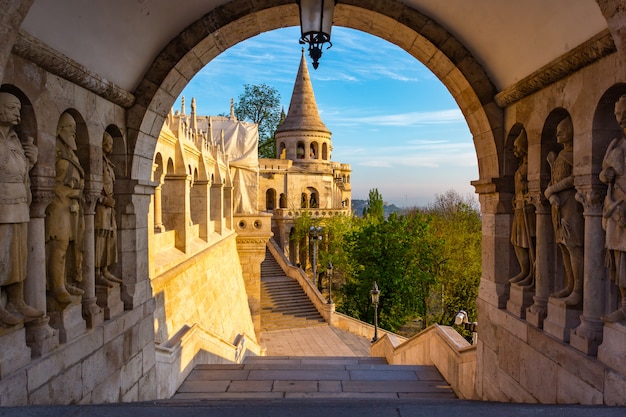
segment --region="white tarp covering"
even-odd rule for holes
[[[237,121],[228,119],[218,120],[212,119],[213,140],[220,145],[223,131],[224,145],[224,152],[228,157],[233,185],[233,194],[234,212],[238,214],[251,214],[258,212],[258,131],[256,123]]]

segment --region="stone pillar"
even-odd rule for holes
[[[85,190],[85,197],[84,212],[85,230],[83,244],[83,275],[82,288],[84,291],[82,298],[82,311],[83,317],[86,321],[87,327],[92,328],[96,327],[104,321],[104,315],[102,310],[97,304],[95,285],[95,241],[94,224],[95,208],[96,202],[100,194],[100,190]]]
[[[46,311],[46,264],[45,241],[45,209],[53,197],[54,178],[46,177],[31,177],[33,198],[30,209],[30,220],[28,228],[28,251],[27,276],[24,286],[24,297],[27,304],[41,311]],[[46,315],[44,317],[26,324],[26,343],[30,348],[32,357],[39,357],[55,349],[59,344],[58,332],[49,325],[50,318]]]
[[[154,191],[154,233],[160,233],[165,231],[162,219],[162,188],[165,174],[161,174],[158,179],[158,184]],[[159,166],[154,165],[154,170]]]
[[[213,183],[210,188],[210,218],[212,221],[215,233],[222,234],[225,226],[224,218],[223,205],[224,201],[223,192],[224,183]]]
[[[511,274],[515,257],[510,240],[512,217],[510,210],[513,191],[505,193],[496,192],[496,184],[490,182],[472,181],[479,195],[482,217],[482,272],[478,298],[483,300],[488,304],[500,309],[504,309],[509,298],[509,287],[508,278]]]
[[[600,318],[605,312],[607,273],[604,263],[605,234],[602,225],[602,211],[604,196],[607,188],[603,186],[580,186],[576,198],[583,205],[585,221],[584,264],[583,313],[581,317],[581,324],[571,332],[570,344],[577,349],[589,355],[597,356],[598,347],[602,342],[604,323]]]
[[[175,229],[175,245],[177,249],[186,252],[189,246],[188,244],[189,236],[188,230],[190,221],[189,198],[191,180],[191,176],[186,174],[169,174],[165,176],[167,205],[164,208],[163,214],[167,228]]]
[[[271,228],[271,214],[267,213],[259,213],[255,215],[247,214],[236,214],[237,249],[242,267],[242,273],[248,298],[248,302],[257,340],[260,341],[261,323],[261,263],[265,258],[267,242],[272,235]]]
[[[191,200],[190,204],[194,209],[197,214],[197,219],[191,219],[197,222],[199,229],[199,237],[208,242],[208,237],[211,232],[210,228],[209,209],[210,181],[206,180],[196,180],[194,184],[190,198]]]
[[[538,328],[543,328],[543,321],[547,314],[547,304],[550,292],[552,291],[552,284],[554,273],[554,236],[551,215],[551,208],[541,191],[535,192],[531,195],[532,202],[535,206],[536,222],[536,248],[535,271],[535,292],[533,298],[533,304],[527,309],[526,316],[526,320]]]
[[[118,250],[119,254],[117,270],[121,274],[117,276],[123,280],[121,296],[126,310],[131,310],[145,303],[152,298],[152,291],[149,278],[148,227],[154,227],[154,224],[148,224],[150,201],[155,188],[155,183],[150,182],[140,183],[134,180],[124,179],[116,179],[116,207],[119,214],[118,231]]]

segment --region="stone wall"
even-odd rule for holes
[[[620,67],[618,54],[612,54],[580,70],[573,70],[570,75],[508,105],[505,109],[505,154],[501,155],[502,176],[491,192],[477,181],[483,213],[483,272],[478,302],[480,324],[477,351],[476,389],[478,398],[486,400],[542,403],[625,404],[626,374],[623,364],[626,328],[622,323],[604,323],[602,317],[618,307],[615,284],[609,280],[604,263],[604,231],[602,227],[602,208],[606,187],[598,178],[605,152],[610,140],[622,134],[612,112],[617,98],[626,92],[624,73],[614,70]],[[551,177],[547,158],[548,152],[563,149],[556,142],[556,127],[569,114],[573,125],[573,173],[576,198],[581,209],[584,232],[583,257],[583,301],[576,303],[550,295],[565,287],[564,260],[557,246],[550,203],[544,195]],[[528,143],[528,200],[533,207],[536,223],[534,285],[526,286],[508,282],[521,271],[510,241],[513,218],[514,174],[519,162],[513,157],[513,140],[523,128],[526,132]],[[556,63],[553,67],[567,67],[568,63]]]

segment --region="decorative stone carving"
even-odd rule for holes
[[[6,294],[7,301],[5,306],[0,305],[0,325],[11,327],[43,317],[44,313],[26,304],[24,300],[24,282],[27,272],[29,206],[31,199],[29,172],[36,162],[38,154],[33,138],[27,138],[23,144],[14,128],[21,122],[21,101],[11,93],[1,92],[0,97],[0,287]]]
[[[576,71],[601,59],[615,52],[617,49],[610,31],[606,29],[584,43],[564,55],[549,63],[513,85],[496,94],[495,100],[498,105],[503,108],[512,104],[547,86],[564,78]]]
[[[95,233],[95,252],[96,284],[111,288],[117,284],[121,284],[122,280],[116,277],[110,272],[108,268],[117,262],[117,228],[115,212],[115,202],[113,188],[115,179],[114,166],[108,157],[111,153],[113,149],[113,139],[111,135],[104,131],[102,144],[103,158],[102,190],[96,202],[94,223]]]
[[[514,214],[511,235],[511,240],[521,271],[514,277],[509,280],[509,282],[523,286],[530,286],[534,285],[535,241],[535,210],[533,205],[529,202],[528,181],[528,159],[527,150],[528,146],[526,132],[527,131],[523,130],[514,141],[514,150],[515,156],[521,159],[520,164],[515,173],[515,196],[513,200]]]
[[[555,234],[555,240],[562,254],[565,280],[565,287],[556,293],[551,294],[551,297],[564,299],[565,305],[574,306],[581,304],[583,295],[584,235],[584,221],[582,207],[576,199],[576,191],[574,187],[573,166],[573,127],[571,118],[569,116],[558,124],[556,131],[557,142],[565,147],[556,156],[553,151],[547,156],[551,169],[551,180],[545,192],[546,198],[550,201],[552,208],[552,217]]]
[[[63,113],[60,118],[57,126],[57,130],[54,197],[52,203],[46,208],[46,251],[48,288],[51,298],[57,302],[58,306],[50,306],[49,310],[62,310],[64,306],[73,302],[73,296],[81,296],[85,292],[74,284],[82,281],[83,241],[85,227],[83,213],[83,205],[84,171],[75,152],[76,148],[76,123],[73,117],[68,113]]]
[[[605,198],[603,213],[603,224],[606,234],[606,242],[607,256],[606,260],[611,279],[615,282],[619,289],[621,300],[620,308],[602,317],[603,321],[616,322],[626,321],[626,159],[626,95],[622,95],[615,104],[615,114],[617,122],[624,132],[622,137],[614,139],[608,147],[604,157],[600,174],[600,180],[608,185],[607,194]]]

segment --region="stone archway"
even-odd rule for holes
[[[496,90],[483,68],[462,44],[435,21],[398,1],[381,4],[354,5],[338,4],[335,11],[335,25],[363,31],[398,45],[425,65],[436,75],[452,94],[464,115],[474,139],[481,183],[500,176],[500,155],[503,155],[503,112],[494,101]],[[239,42],[266,31],[299,24],[297,4],[274,0],[266,6],[255,5],[243,10],[236,1],[221,6],[194,22],[167,46],[156,59],[135,92],[136,102],[128,111],[129,150],[134,156],[130,175],[135,179],[150,179],[156,139],[175,99],[196,73],[222,52]]]

